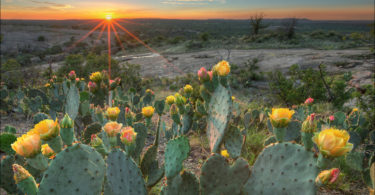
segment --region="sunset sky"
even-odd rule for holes
[[[182,19],[246,19],[255,13],[264,13],[266,18],[284,18],[289,17],[306,18],[316,20],[374,20],[374,0],[105,0],[58,0],[54,1],[50,0],[1,0],[1,19],[90,19],[103,18],[109,14],[116,18],[159,18]]]

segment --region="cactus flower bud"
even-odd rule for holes
[[[184,91],[186,94],[191,94],[193,91],[193,87],[191,85],[187,84],[186,86],[185,84]]]
[[[211,81],[213,77],[213,72],[212,71],[208,71],[209,79]]]
[[[12,144],[11,145],[12,148],[17,154],[27,158],[31,158],[40,153],[41,147],[41,142],[40,135],[35,133],[34,134],[32,130],[25,134],[20,137],[18,137],[16,141]]]
[[[130,108],[128,107],[125,108],[125,112],[127,115],[130,111]]]
[[[112,121],[107,123],[106,123],[103,128],[105,132],[106,132],[109,137],[115,137],[120,131],[122,127],[122,124],[121,123],[117,123],[117,122]]]
[[[198,71],[198,77],[201,82],[204,82],[210,80],[210,76],[208,74],[207,70],[203,67],[201,67]]]
[[[91,140],[90,145],[94,147],[99,146],[103,143],[102,139],[99,138],[96,134],[92,134],[91,136]]]
[[[335,182],[339,176],[340,172],[341,171],[337,168],[331,168],[333,169],[321,171],[318,175],[315,180],[316,184],[320,185],[323,184],[331,184]]]
[[[17,164],[13,164],[12,166],[13,170],[15,183],[18,184],[20,182],[21,182],[29,177],[31,177],[31,175],[26,169],[21,166]]]
[[[218,75],[221,76],[227,76],[229,74],[230,70],[230,66],[228,62],[224,60],[222,61],[221,61],[216,65],[214,67],[214,71],[217,72]]]
[[[55,137],[59,135],[60,128],[57,119],[54,121],[50,119],[46,119],[42,121],[35,125],[33,130],[32,131],[39,135],[41,139],[46,141]]]
[[[95,92],[97,89],[97,84],[95,82],[89,81],[88,86],[89,91],[91,92]]]
[[[184,105],[186,102],[186,98],[185,98],[181,95],[178,93],[176,93],[175,96],[175,100],[176,104],[180,105]]]
[[[147,89],[145,92],[147,93],[145,94],[149,94],[154,95],[154,93],[151,89]]]
[[[305,100],[305,105],[311,105],[314,101],[314,99],[310,97]]]
[[[331,122],[335,120],[335,118],[332,114],[331,116],[330,114],[329,119]]]
[[[304,132],[311,132],[309,133],[315,132],[317,127],[317,123],[315,119],[315,115],[314,113],[312,114],[306,118],[306,120],[302,123],[302,127],[301,131]]]
[[[107,107],[106,114],[111,121],[116,121],[120,112],[120,109],[117,107],[109,107],[108,109]]]
[[[353,146],[354,145],[348,142],[348,141],[350,137],[349,133],[347,132],[348,131],[331,128],[330,129],[326,129],[315,134],[313,138],[313,142],[316,144],[319,149],[320,153],[325,157],[338,157],[344,155],[352,150]]]
[[[126,145],[130,145],[135,141],[137,134],[134,130],[135,129],[129,126],[128,126],[126,127],[125,127],[121,130],[120,135],[121,133],[120,139],[122,143]]]
[[[144,107],[143,106],[142,111],[143,116],[147,118],[151,118],[153,116],[155,108],[154,110],[154,107],[150,106],[146,106],[148,107]]]
[[[172,105],[175,101],[175,97],[172,95],[168,96],[166,98],[166,103],[170,105]]]
[[[70,118],[68,114],[65,114],[65,115],[60,124],[61,129],[60,130],[60,135],[62,139],[62,140],[65,144],[69,146],[73,143],[74,137],[74,121]]]
[[[95,72],[90,75],[90,80],[95,81],[93,82],[99,83],[103,78],[103,77],[102,73],[98,72]]]
[[[171,105],[170,109],[170,113],[171,115],[178,114],[178,109],[176,105],[174,104],[172,105]]]
[[[73,70],[69,72],[68,77],[70,80],[75,80],[76,78],[76,74],[74,70]]]
[[[64,117],[60,123],[61,128],[72,128],[74,127],[73,122],[73,120],[69,117],[68,113],[67,115],[66,113]]]
[[[222,156],[226,158],[229,158],[229,154],[227,150],[222,150],[221,153]]]
[[[23,192],[23,194],[34,195],[36,195],[38,190],[38,188],[34,178],[26,169],[21,166],[17,164],[13,164],[12,167],[13,170],[15,183],[17,184],[17,188]]]
[[[46,157],[49,158],[55,155],[55,152],[50,148],[48,144],[43,144],[41,150],[42,154]]]
[[[294,110],[290,110],[287,108],[282,108],[274,109],[273,107],[272,112],[272,114],[269,114],[270,120],[273,127],[278,128],[283,128],[287,127],[295,111]]]

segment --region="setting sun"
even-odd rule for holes
[[[112,20],[112,15],[107,15],[105,16],[106,20]]]

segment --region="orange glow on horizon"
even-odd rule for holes
[[[313,20],[374,20],[374,17],[375,12],[372,6],[353,6],[349,7],[304,7],[282,8],[275,8],[253,9],[249,8],[237,9],[211,9],[203,8],[187,9],[165,10],[144,9],[139,8],[140,11],[132,11],[123,10],[107,12],[103,12],[103,8],[99,7],[95,7],[66,10],[44,10],[26,9],[22,10],[1,8],[1,18],[4,19],[46,20],[85,19],[114,19],[114,15],[118,18],[125,18],[129,19],[138,18],[153,18],[176,19],[215,19],[219,18],[226,19],[247,19],[255,13],[263,12],[265,14],[265,18],[286,18],[290,17],[305,18]]]

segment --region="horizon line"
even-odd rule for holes
[[[178,18],[114,18],[114,20],[118,19],[121,20],[125,20],[123,19],[130,20],[144,19],[153,20],[151,19],[158,20],[249,20],[250,18],[251,17],[247,18],[236,18],[238,19],[232,18],[204,18],[200,19],[192,18],[191,19],[187,18],[182,18],[184,19]],[[19,19],[16,18],[12,19],[0,19],[0,21],[6,20],[11,21],[16,21],[14,20],[23,21],[57,21],[82,20],[105,20],[102,18],[80,19]],[[315,20],[317,19],[301,18],[296,18],[296,19],[300,20],[319,21],[375,21],[375,19],[321,19]],[[262,18],[265,20],[278,20],[291,19],[296,17],[286,17],[284,18]]]

